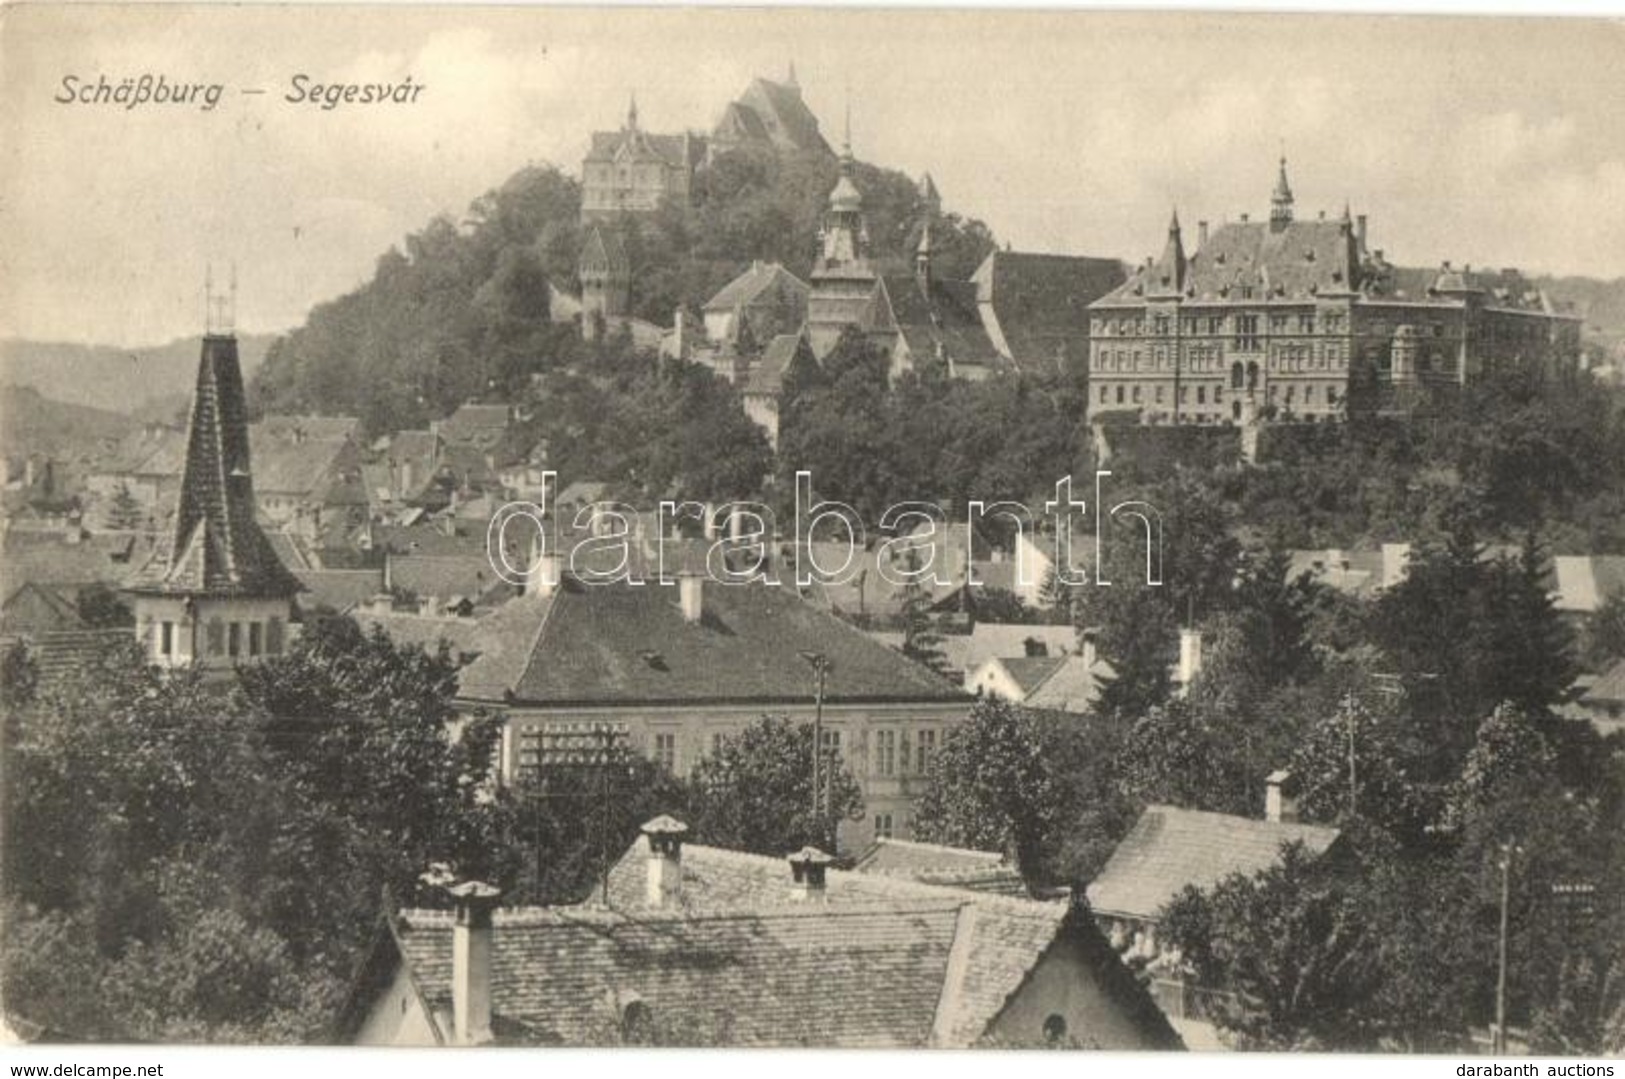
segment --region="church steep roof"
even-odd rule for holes
[[[763,78],[755,78],[737,103],[756,114],[774,144],[783,149],[831,153],[831,148],[820,132],[817,119],[803,101],[799,87],[776,82]]]
[[[276,555],[267,537],[257,524],[243,383],[235,336],[205,335],[187,437],[187,448],[172,536],[125,585],[130,591],[155,594],[287,598],[303,588]]]

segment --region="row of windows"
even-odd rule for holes
[[[233,659],[258,657],[267,654],[281,654],[283,638],[283,624],[281,619],[273,618],[266,621],[223,621],[215,618],[204,625],[204,654],[212,657],[225,656]],[[187,624],[168,620],[158,622],[158,632],[154,645],[159,658],[170,659],[191,655]]]
[[[1172,395],[1167,392],[1170,388],[1167,384],[1159,383],[1146,388],[1140,384],[1107,386],[1099,386],[1098,403],[1102,405],[1152,404],[1157,405],[1167,404]],[[1335,406],[1341,398],[1338,384],[1327,385],[1317,392],[1316,383],[1300,386],[1288,383],[1284,387],[1284,401],[1289,404],[1300,401],[1307,406],[1321,401],[1328,406]],[[1198,405],[1219,404],[1224,400],[1222,385],[1195,385],[1194,390],[1194,403]],[[1178,402],[1183,405],[1192,403],[1192,385],[1179,386]],[[1277,401],[1282,384],[1272,383],[1268,387],[1268,398]]]
[[[865,775],[886,777],[926,774],[937,749],[939,731],[933,727],[915,730],[881,729],[872,732]],[[681,774],[681,769],[697,765],[697,760],[685,758],[681,751],[680,731],[675,730],[653,731],[649,748],[649,757],[671,774]],[[523,772],[533,771],[540,761],[541,729],[531,728],[521,732],[519,768]],[[843,748],[843,731],[825,727],[821,732],[821,743],[828,754],[841,755]],[[721,753],[725,740],[732,732],[712,731],[708,753],[714,757]]]
[[[1296,314],[1272,313],[1269,317],[1269,329],[1272,334],[1294,333],[1310,335],[1320,332],[1343,333],[1349,324],[1344,312],[1330,311],[1325,313],[1301,312]],[[1146,332],[1147,320],[1143,318],[1092,319],[1091,332],[1098,337],[1121,336],[1143,336]],[[1226,333],[1226,317],[1222,315],[1187,316],[1177,321],[1181,333],[1187,336],[1211,335],[1216,336]],[[1156,314],[1149,319],[1150,333],[1155,336],[1169,336],[1173,331],[1177,322],[1172,315]],[[1254,314],[1236,314],[1237,332],[1243,332],[1238,324],[1243,320],[1252,320],[1252,332],[1256,332],[1258,315]]]
[[[1326,342],[1317,346],[1309,343],[1276,344],[1270,350],[1270,369],[1275,370],[1341,370],[1347,364],[1348,347],[1340,342]],[[1174,351],[1158,345],[1150,351],[1150,365],[1144,364],[1145,355],[1140,349],[1100,349],[1093,358],[1091,369],[1095,371],[1109,371],[1172,370],[1174,366]],[[1224,353],[1217,345],[1189,346],[1185,351],[1183,371],[1218,371],[1223,367]],[[1257,337],[1237,338],[1236,348],[1246,351],[1257,351]]]

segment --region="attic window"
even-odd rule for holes
[[[1067,1024],[1065,1018],[1057,1013],[1052,1013],[1043,1021],[1043,1034],[1046,1044],[1053,1046],[1061,1044],[1067,1035]]]
[[[1312,249],[1307,249],[1305,252],[1305,259],[1309,262],[1314,262],[1316,259],[1316,252]]]
[[[1216,257],[1216,261],[1218,265],[1222,265],[1226,264],[1226,255],[1221,252]]]
[[[663,654],[657,651],[651,650],[644,650],[639,653],[640,657],[650,668],[663,671],[668,669]]]

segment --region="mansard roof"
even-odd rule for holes
[[[303,587],[277,557],[267,537],[257,525],[244,390],[235,336],[205,335],[187,438],[187,451],[172,536],[126,584],[134,592],[175,595],[289,598]]]
[[[1218,301],[1241,299],[1247,289],[1256,300],[1312,300],[1321,294],[1351,294],[1358,285],[1359,268],[1354,235],[1346,221],[1295,221],[1274,232],[1267,222],[1239,222],[1220,225],[1196,254],[1189,257],[1181,288],[1169,290],[1162,262],[1141,267],[1121,286],[1095,304],[1102,307],[1139,304],[1149,297],[1173,294],[1187,300]]]

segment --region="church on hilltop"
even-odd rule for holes
[[[620,130],[593,132],[582,165],[582,223],[602,222],[623,213],[653,213],[667,197],[687,201],[696,169],[723,154],[739,149],[761,147],[783,154],[811,153],[829,155],[832,151],[820,132],[817,118],[806,105],[792,64],[785,82],[754,78],[743,94],[727,106],[709,135],[691,131],[674,134],[657,134],[642,129],[634,96]]]
[[[1501,366],[1571,364],[1579,360],[1581,318],[1561,310],[1516,269],[1478,270],[1445,262],[1437,269],[1409,269],[1390,264],[1382,250],[1368,247],[1366,215],[1300,219],[1282,158],[1267,220],[1253,220],[1246,214],[1211,231],[1206,220],[1198,223],[1195,251],[1189,252],[1177,213],[1172,216],[1160,257],[1146,259],[1127,280],[1089,308],[1089,417],[1096,422],[1111,417],[1142,424],[1252,424],[1262,420],[1307,422],[1343,420],[1350,411],[1410,408],[1427,391],[1464,385]]]

